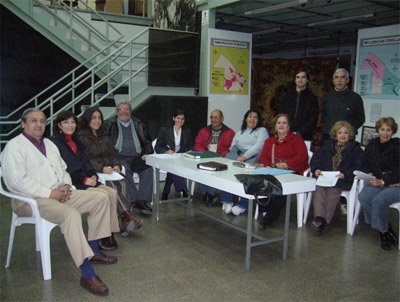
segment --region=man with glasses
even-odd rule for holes
[[[153,154],[152,140],[144,124],[138,119],[133,116],[131,106],[128,102],[123,101],[118,104],[116,111],[117,116],[105,121],[105,128],[111,137],[117,155],[126,171],[126,179],[128,183],[128,187],[132,196],[136,196],[136,200],[133,205],[133,209],[142,214],[148,215],[152,215],[152,209],[149,204],[151,203],[153,190],[153,170],[151,166],[146,165],[146,154]],[[133,177],[133,173],[137,173],[139,177],[139,190],[136,189]]]
[[[218,153],[225,157],[229,151],[235,132],[224,124],[223,125],[224,117],[222,111],[218,109],[212,111],[210,118],[211,123],[212,124],[200,130],[195,140],[194,151],[210,151]],[[200,184],[199,187],[200,192],[203,194],[203,199],[208,206],[213,206],[218,201],[218,197],[216,195],[216,189],[211,187]]]

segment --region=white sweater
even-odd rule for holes
[[[46,150],[46,157],[34,146],[32,142],[27,139],[24,135],[21,134],[10,141],[9,141],[1,155],[1,164],[5,183],[11,192],[31,198],[50,198],[51,190],[62,187],[65,184],[72,185],[71,179],[69,175],[66,171],[67,166],[61,157],[58,149],[54,143],[47,139],[44,139]]]
[[[253,129],[249,128],[245,129],[242,134],[242,131],[238,131],[235,135],[232,141],[231,148],[236,145],[241,150],[247,150],[243,155],[248,159],[256,155],[260,154],[264,145],[265,140],[269,137],[267,130],[263,127],[260,127],[252,132]]]

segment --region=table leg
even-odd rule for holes
[[[154,168],[155,186],[155,208],[157,223],[159,220],[159,212],[160,194],[160,169],[156,168]]]
[[[291,197],[290,193],[288,196],[287,194],[286,209],[285,222],[284,239],[283,256],[283,260],[287,260],[288,248],[288,235],[289,231],[290,213]]]
[[[248,209],[247,228],[246,247],[246,269],[249,270],[250,270],[250,266],[251,248],[252,232],[253,218],[253,199],[249,199],[248,205]]]
[[[187,213],[189,219],[191,217],[192,209],[192,195],[191,191],[192,183],[193,183],[190,179],[188,182],[189,193],[188,191],[188,211]]]

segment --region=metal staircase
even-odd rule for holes
[[[105,34],[95,28],[88,22],[78,23],[85,24],[85,34],[82,26],[77,26],[79,17],[75,16],[80,13],[75,11],[70,7],[66,6],[62,1],[56,0],[52,1],[65,9],[64,13],[57,12],[58,6],[48,8],[40,0],[0,0],[1,4],[9,8],[29,24],[37,29],[72,56],[81,61],[80,65],[16,109],[5,116],[0,116],[0,126],[2,130],[0,134],[0,146],[8,141],[17,131],[21,122],[20,117],[23,111],[30,107],[40,108],[48,115],[47,123],[51,124],[54,118],[60,111],[68,109],[76,111],[77,106],[88,105],[96,105],[110,98],[114,98],[114,93],[124,87],[127,95],[125,97],[130,100],[147,89],[148,27],[126,42],[120,40],[124,37],[104,19]],[[45,18],[37,10],[46,11],[51,18]],[[111,30],[118,34],[116,39],[110,39]],[[49,21],[56,26],[48,26]]]
[[[85,62],[86,67],[90,67],[97,62],[88,60],[90,58],[95,59],[97,58],[92,56],[112,43],[116,46],[124,37],[117,28],[110,23],[87,4],[87,0],[80,0],[79,5],[83,8],[78,10],[72,8],[72,1],[70,6],[66,5],[62,0],[53,0],[49,1],[37,0],[0,0],[0,4],[8,9],[29,25],[81,63]],[[104,24],[104,29],[96,28],[91,22],[91,15],[94,16]],[[112,52],[112,46],[106,50]],[[53,3],[47,6],[44,2]],[[105,56],[109,53],[102,53]]]

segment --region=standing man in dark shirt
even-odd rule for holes
[[[309,77],[307,73],[304,69],[301,69],[296,72],[295,77],[296,91],[289,92],[283,97],[279,107],[279,113],[283,113],[288,115],[291,122],[291,131],[301,136],[306,141],[312,141],[313,135],[313,131],[317,124],[319,112],[319,107],[317,98],[313,93],[308,90],[307,85],[309,81]]]
[[[362,98],[348,87],[349,79],[349,74],[347,70],[343,68],[338,68],[333,75],[333,81],[335,89],[324,94],[322,100],[322,113],[321,120],[323,124],[323,133],[321,142],[321,146],[330,139],[330,130],[337,121],[346,121],[351,124],[356,134],[357,134],[357,129],[363,125],[365,121],[365,116]],[[345,199],[343,196],[340,201],[341,205],[341,211],[342,215],[347,215],[347,204]]]
[[[322,116],[323,130],[322,145],[328,140],[330,139],[330,131],[333,125],[338,121],[346,121],[351,124],[356,134],[357,134],[357,129],[363,125],[365,121],[365,116],[363,104],[363,101],[359,94],[352,91],[348,86],[349,78],[349,74],[347,70],[343,68],[339,68],[334,73],[333,78],[333,82],[335,86],[335,89],[324,94],[322,101]]]

